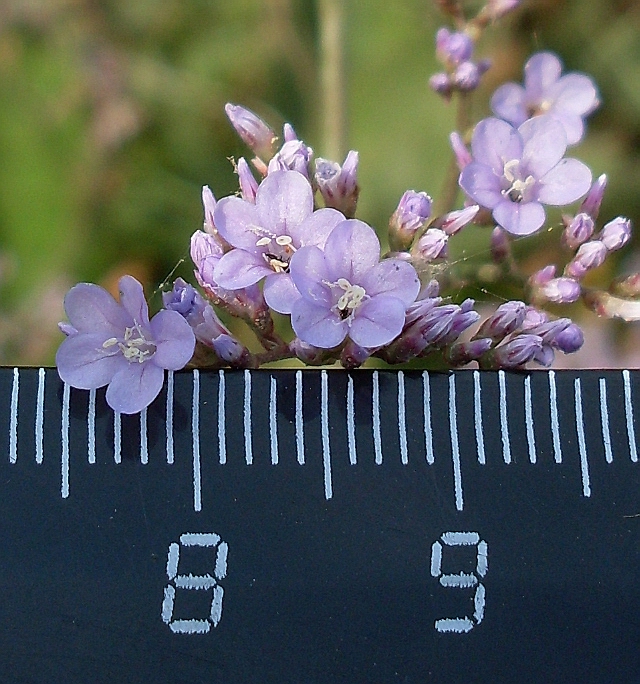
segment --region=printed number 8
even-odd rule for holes
[[[165,588],[162,609],[162,618],[174,633],[201,634],[207,633],[213,624],[215,628],[220,621],[222,608],[223,589],[217,582],[226,576],[227,557],[228,547],[226,542],[221,542],[219,536],[213,533],[205,534],[195,534],[187,533],[180,536],[179,543],[171,543],[168,550],[167,571],[169,582]],[[174,619],[173,615],[176,589],[197,590],[214,590],[208,618],[204,619]],[[178,574],[178,568],[181,546],[217,548],[214,573],[204,575]]]
[[[455,632],[460,633],[469,632],[475,625],[480,623],[484,617],[485,597],[485,588],[478,578],[482,578],[486,575],[488,567],[487,554],[488,550],[487,543],[479,538],[479,534],[474,532],[445,532],[441,537],[441,541],[434,542],[432,546],[431,563],[431,573],[434,578],[438,578],[442,587],[471,588],[475,587],[473,620],[466,616],[462,618],[444,618],[435,621],[435,629],[440,632]],[[443,574],[441,569],[443,545],[451,547],[456,546],[477,546],[476,573]]]

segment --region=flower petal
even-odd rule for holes
[[[405,319],[405,304],[395,297],[386,295],[377,295],[363,302],[357,309],[349,330],[349,337],[357,344],[366,348],[378,347],[387,344],[397,337],[402,330]]]
[[[296,287],[290,274],[284,273],[273,273],[265,279],[263,291],[266,303],[272,309],[279,313],[286,314],[291,313],[291,308],[293,304],[301,295]]]
[[[564,158],[552,169],[539,180],[538,198],[540,202],[551,205],[560,206],[572,203],[588,192],[592,181],[592,175],[590,169],[577,159],[569,158]]]
[[[95,333],[100,332],[104,333],[103,341],[109,337],[122,335],[126,327],[131,325],[131,321],[125,310],[103,287],[90,283],[79,283],[69,290],[64,299],[64,308],[71,324],[78,332]]]
[[[164,369],[173,370],[178,370],[184,367],[192,357],[195,345],[195,338],[192,328],[182,315],[176,311],[168,310],[161,310],[151,319],[150,328],[156,350],[151,359],[144,363],[153,363]]]
[[[462,171],[459,179],[459,183],[463,190],[476,202],[482,206],[491,209],[503,200],[503,196],[501,190],[500,178],[488,165],[477,162],[471,162]]]
[[[294,242],[299,246],[315,245],[321,248],[324,246],[329,235],[335,226],[342,221],[346,220],[344,215],[340,212],[331,208],[323,208],[316,211],[299,225],[290,229],[290,235],[294,238]]]
[[[475,127],[472,139],[472,152],[474,160],[490,167],[498,176],[502,175],[505,162],[514,159],[521,159],[523,144],[518,130],[505,121],[494,118],[487,118],[479,122]]]
[[[214,212],[214,219],[216,227],[221,235],[232,246],[250,251],[257,251],[256,243],[261,237],[270,236],[265,232],[255,205],[238,197],[232,196],[221,199],[216,205]]]
[[[549,99],[553,100],[554,104],[552,109],[558,109],[575,114],[579,116],[585,116],[592,112],[598,105],[598,94],[595,86],[592,80],[586,75],[577,73],[571,73],[562,77],[549,90]]]
[[[109,383],[116,372],[127,362],[117,348],[111,347],[107,351],[103,346],[106,336],[102,333],[78,333],[65,339],[61,344],[56,353],[56,365],[61,379],[73,387],[80,389],[96,389]]]
[[[164,370],[151,362],[137,363],[130,363],[126,362],[114,375],[107,389],[105,397],[108,404],[114,411],[125,414],[134,414],[149,406],[158,395],[164,382]]]
[[[275,272],[266,263],[261,253],[254,253],[240,249],[232,249],[223,256],[215,266],[213,273],[213,279],[220,287],[230,290],[242,289],[256,283],[265,276]]]
[[[147,326],[149,322],[148,313],[148,308],[142,286],[136,279],[129,275],[125,275],[119,279],[119,291],[121,304],[125,310],[137,325]],[[125,330],[120,330],[121,335]]]
[[[537,179],[549,171],[561,160],[565,153],[567,145],[566,133],[563,126],[556,118],[549,115],[543,115],[530,118],[522,124],[518,130],[522,137],[524,144],[522,159],[527,172]]]
[[[322,304],[329,308],[333,303],[333,299],[330,287],[323,283],[332,281],[326,264],[324,254],[316,245],[300,248],[292,257],[290,263],[290,272],[292,280],[301,296],[312,303]]]
[[[521,85],[514,83],[505,83],[496,90],[491,99],[491,107],[496,116],[507,121],[516,127],[520,125],[528,118],[525,103],[525,90]]]
[[[539,202],[517,203],[506,200],[497,205],[493,211],[493,216],[497,223],[501,226],[508,232],[515,235],[528,235],[535,232],[543,226],[545,219],[545,212],[543,207]]]
[[[340,223],[333,229],[326,242],[324,251],[326,266],[330,281],[334,282],[341,278],[345,278],[352,284],[359,283],[368,271],[379,263],[380,255],[380,243],[374,230],[364,222],[356,219],[349,219]]]
[[[315,304],[301,297],[293,304],[291,316],[291,323],[294,331],[300,340],[316,347],[330,349],[340,344],[346,337],[348,330],[347,320],[341,320],[331,309],[324,306]]]
[[[296,171],[287,170],[271,172],[259,186],[256,196],[256,208],[262,225],[271,230],[277,235],[290,234],[290,230],[294,229],[313,213],[313,193],[310,183],[303,175]]]
[[[414,302],[420,290],[421,284],[413,265],[399,259],[389,259],[383,260],[368,272],[360,282],[367,294],[371,296],[382,294],[392,296],[400,300],[406,307]]]
[[[554,54],[550,52],[539,52],[534,55],[527,61],[524,71],[524,80],[527,97],[527,102],[538,103],[544,98],[547,89],[551,87],[560,77],[562,69],[562,65],[558,57]]]

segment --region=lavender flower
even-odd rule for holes
[[[524,87],[515,83],[507,83],[498,88],[492,97],[491,105],[495,115],[516,126],[520,126],[530,117],[545,114],[551,115],[561,122],[566,132],[568,144],[572,145],[580,141],[584,132],[584,118],[594,110],[599,104],[597,91],[592,80],[584,74],[574,72],[561,76],[562,64],[555,54],[548,52],[541,52],[532,56],[525,65]]]
[[[140,283],[130,276],[124,276],[119,280],[120,304],[106,290],[94,284],[80,283],[67,292],[64,303],[68,318],[75,331],[63,341],[57,352],[56,361],[60,377],[71,386],[82,389],[94,389],[107,385],[106,400],[114,411],[129,414],[139,412],[151,403],[160,392],[164,379],[164,369],[179,370],[189,362],[194,351],[195,339],[193,330],[178,311],[162,310],[149,321],[147,304]]]
[[[294,254],[290,263],[291,276],[301,296],[292,306],[291,319],[294,331],[302,341],[317,347],[331,349],[342,343],[347,336],[356,344],[364,348],[373,348],[388,344],[400,333],[404,325],[406,308],[415,300],[421,284],[413,267],[406,262],[395,259],[379,261],[380,245],[375,233],[366,223],[352,219],[340,222],[328,237],[323,251],[316,246],[303,247]]]
[[[289,273],[289,265],[291,258],[298,249],[306,245],[323,246],[329,234],[338,223],[344,220],[344,216],[334,209],[327,208],[313,211],[313,191],[307,179],[296,171],[273,171],[264,179],[257,190],[255,205],[237,197],[226,197],[218,202],[215,212],[215,221],[221,235],[235,248],[223,255],[216,264],[213,275],[215,281],[220,287],[230,290],[245,288],[259,282],[265,276],[264,296],[268,305],[277,312],[290,314],[292,303],[299,295]]]
[[[461,32],[452,32],[444,27],[438,30],[436,34],[436,56],[443,65],[453,67],[471,59],[473,52],[474,44],[472,39],[467,33]]]
[[[560,206],[571,203],[587,192],[591,184],[591,172],[583,163],[575,159],[563,158],[566,148],[566,137],[562,125],[552,117],[540,116],[526,121],[517,129],[506,122],[493,118],[482,120],[475,128],[472,141],[473,161],[462,170],[459,181],[461,187],[474,201],[491,210],[495,221],[507,231],[517,235],[526,235],[536,232],[545,222],[544,204]]]
[[[408,190],[403,195],[396,209],[389,222],[389,239],[390,249],[399,250],[407,249],[411,244],[418,230],[424,226],[431,214],[432,199],[424,192],[417,192],[413,190]]]
[[[348,153],[342,166],[338,163],[320,158],[316,158],[316,169],[314,180],[322,196],[326,206],[338,210],[348,218],[352,218],[355,214],[359,192],[357,181],[357,173],[359,161],[359,154],[351,149]]]

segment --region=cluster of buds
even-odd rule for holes
[[[444,27],[438,30],[436,37],[436,56],[445,68],[445,71],[434,74],[429,81],[430,87],[436,92],[448,100],[454,92],[469,92],[477,88],[483,75],[490,66],[490,60],[473,61],[474,39],[467,33],[463,31],[452,32]]]

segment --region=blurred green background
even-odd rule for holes
[[[238,188],[229,157],[249,156],[225,119],[223,107],[227,101],[247,105],[278,129],[287,120],[319,156],[329,156],[321,132],[320,62],[318,3],[306,0],[6,0],[0,4],[0,364],[49,364],[62,337],[55,324],[64,317],[61,301],[67,288],[79,280],[94,281],[112,290],[119,276],[128,271],[143,281],[150,295],[185,256],[175,273],[193,281],[188,260],[189,237],[202,223],[201,186],[208,183],[218,198]],[[404,189],[426,190],[436,199],[449,161],[448,133],[454,129],[454,110],[427,88],[428,77],[440,68],[434,57],[434,30],[446,23],[432,0],[344,0],[347,146],[360,151],[360,217],[383,231]],[[475,54],[494,60],[473,106],[476,119],[487,115],[490,92],[505,79],[521,80],[522,65],[532,51],[551,48],[561,56],[567,69],[587,72],[597,80],[603,105],[590,119],[588,139],[571,153],[589,164],[596,176],[606,171],[610,181],[600,218],[627,215],[640,227],[640,6],[633,0],[528,0],[517,12],[486,32]],[[593,313],[579,319],[594,330],[596,350],[577,357],[577,365],[614,365],[625,345],[637,351],[637,324],[599,326]],[[601,270],[604,279],[640,268],[636,243]],[[552,261],[555,249],[537,238],[536,246]],[[161,303],[156,292],[150,307],[157,309]]]

